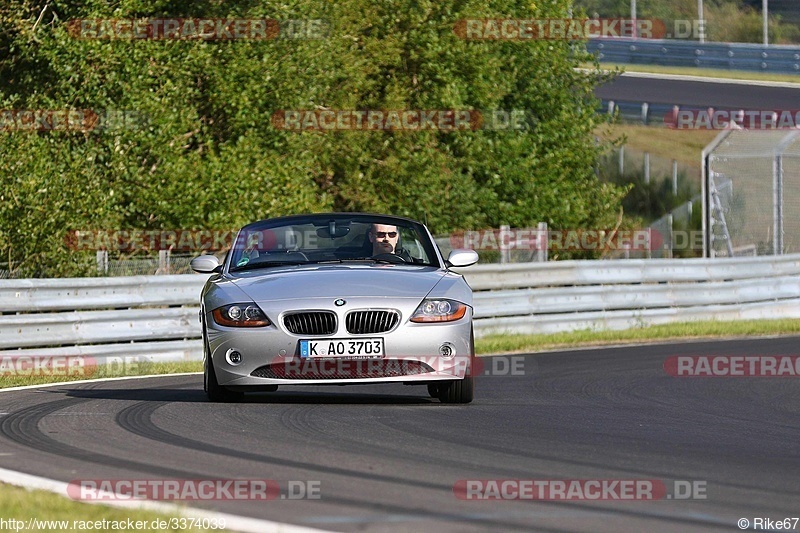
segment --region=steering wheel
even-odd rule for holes
[[[408,261],[401,256],[393,253],[383,253],[371,257],[374,259],[387,261],[393,263],[407,263]]]
[[[298,256],[302,257],[303,261],[308,261],[309,259],[307,255],[304,252],[296,250],[273,250],[266,253],[267,256],[277,256],[284,255],[288,259]]]

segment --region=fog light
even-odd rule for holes
[[[241,364],[242,360],[242,356],[240,352],[235,350],[231,349],[226,352],[226,361],[230,364],[234,366]]]
[[[445,343],[440,346],[440,356],[444,358],[451,358],[456,355],[456,351],[454,346],[450,343]]]

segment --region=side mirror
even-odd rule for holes
[[[479,258],[477,253],[473,250],[469,249],[453,249],[450,253],[446,262],[449,267],[466,267],[477,263]]]
[[[221,264],[218,258],[213,255],[202,255],[194,258],[190,263],[191,269],[198,273],[212,273],[221,271]]]

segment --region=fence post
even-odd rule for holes
[[[668,215],[669,239],[669,244],[663,243],[663,247],[665,248],[664,253],[665,256],[670,259],[673,257],[674,237],[674,231],[673,222],[674,224],[673,214],[670,212]]]
[[[774,242],[773,249],[773,254],[782,255],[784,251],[784,176],[783,157],[786,149],[795,142],[800,132],[793,130],[786,135],[780,142],[776,148],[774,154],[773,171],[774,203],[773,212],[774,220],[773,235]]]
[[[672,162],[672,182],[673,196],[677,196],[678,192],[678,167],[677,160],[673,159]]]
[[[108,250],[98,250],[96,253],[96,258],[97,270],[99,274],[107,275],[109,266],[108,261]]]
[[[650,184],[650,156],[649,152],[644,152],[644,180],[645,184]]]
[[[549,245],[548,226],[546,222],[539,222],[537,229],[537,247],[536,258],[537,262],[544,262],[548,261]]]
[[[773,255],[783,255],[783,210],[783,154],[776,154],[774,161],[773,168],[774,193],[773,197],[774,201],[773,212],[774,219],[773,228]]]
[[[501,264],[510,263],[510,251],[509,247],[510,227],[509,225],[501,225],[500,228],[499,238],[500,242],[499,245],[501,253]]]
[[[619,175],[620,177],[624,175],[624,145],[622,145],[619,149],[619,164],[618,162],[619,170]]]
[[[170,274],[170,250],[159,250],[159,266],[156,274]]]

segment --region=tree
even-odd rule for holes
[[[258,1],[230,5],[216,2],[129,1],[111,6],[104,2],[30,2],[16,0],[1,8],[0,108],[7,110],[92,110],[126,119],[112,127],[83,131],[10,131],[0,135],[2,202],[0,209],[0,245],[5,260],[23,273],[57,275],[89,272],[94,256],[70,252],[64,237],[70,229],[232,229],[255,219],[304,211],[341,210],[390,212],[427,220],[433,232],[501,225],[526,226],[545,220],[552,228],[608,227],[616,220],[623,190],[596,181],[593,164],[604,147],[596,145],[591,133],[600,120],[592,91],[601,76],[574,68],[590,59],[581,43],[562,41],[466,41],[454,33],[454,22],[467,18],[550,18],[567,16],[567,0],[536,4],[512,1],[478,2],[390,1],[289,2],[282,11]],[[330,25],[327,37],[229,41],[97,39],[76,39],[74,19],[131,19],[144,17],[187,18],[222,17],[322,20]],[[294,132],[276,128],[270,121],[277,110],[522,110],[527,118],[525,131],[376,131]]]

